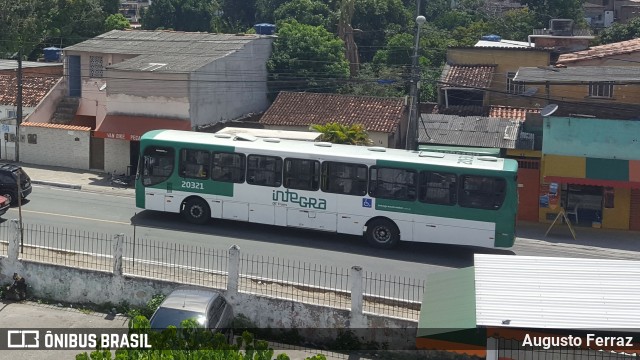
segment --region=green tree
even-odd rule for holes
[[[287,2],[287,0],[256,0],[256,21],[258,22],[275,23],[275,18],[274,13],[279,7]]]
[[[402,67],[392,67],[384,65],[376,65],[372,63],[364,63],[361,67],[356,78],[351,79],[349,83],[340,89],[340,93],[344,94],[359,95],[382,97],[403,97],[406,93],[406,83]]]
[[[545,0],[522,0],[520,3],[527,6],[535,16],[535,24],[536,28],[548,28],[551,19],[572,19],[576,25],[582,24],[584,23],[583,0],[555,0],[551,1]]]
[[[622,41],[629,40],[640,37],[640,18],[636,17],[636,18],[631,19],[627,24],[615,23],[610,27],[606,29],[600,33],[597,39],[598,43],[605,44]]]
[[[222,12],[223,16],[219,19],[224,25],[235,32],[252,27],[256,22],[256,0],[222,0]]]
[[[327,5],[317,0],[292,0],[277,8],[274,12],[274,17],[277,21],[294,19],[300,23],[315,26],[322,26],[329,30],[330,25],[330,21],[335,20],[335,17]]]
[[[218,2],[209,0],[157,0],[152,2],[141,21],[143,29],[147,29],[152,30],[160,28],[169,28],[180,31],[188,31],[193,32],[198,31],[207,32],[211,30],[212,22],[214,15],[219,8]]]
[[[101,4],[102,10],[106,13],[104,14],[111,15],[116,14],[119,12],[120,0],[101,0]]]
[[[310,126],[310,130],[316,131],[322,134],[320,138],[321,140],[337,144],[363,145],[368,145],[372,144],[367,132],[363,125],[359,124],[344,125],[336,122],[331,122],[324,125],[315,124]]]
[[[488,22],[491,28],[490,32],[501,36],[502,38],[519,41],[526,41],[528,37],[532,32],[536,25],[536,18],[534,13],[527,8],[508,10],[502,15],[490,18]]]
[[[122,30],[130,28],[130,24],[128,20],[121,14],[117,13],[119,14],[113,14],[107,17],[105,21],[105,29],[106,31],[115,30]]]
[[[105,29],[105,25],[106,15],[99,0],[57,0],[57,11],[52,16],[52,22],[49,31],[52,37],[47,40],[63,47],[77,43],[104,33]]]
[[[320,26],[313,26],[300,23],[294,20],[278,23],[277,37],[274,41],[272,54],[267,64],[269,75],[270,96],[274,99],[278,92],[284,90],[320,92],[334,92],[349,74],[348,64],[344,55],[343,42],[324,28]]]
[[[176,12],[172,0],[155,0],[147,9],[141,20],[142,29],[153,30],[160,28],[166,29],[173,28],[175,22]]]
[[[360,58],[360,62],[368,62],[372,60],[376,50],[384,46],[388,35],[404,32],[408,29],[412,34],[415,24],[414,17],[402,4],[401,0],[359,0],[355,2],[354,14],[351,22],[352,28],[361,30],[355,36],[355,41],[358,46]]]
[[[11,0],[0,0],[0,34],[2,34],[2,41],[0,41],[0,57],[4,58],[9,57],[20,50],[24,54],[30,54],[48,35],[48,31],[51,21],[51,12],[55,12],[57,7],[56,3],[51,4],[49,0],[23,0],[19,1]]]

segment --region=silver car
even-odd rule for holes
[[[152,316],[150,320],[151,329],[164,329],[172,325],[179,328],[183,320],[193,319],[205,328],[213,330],[222,330],[227,329],[232,320],[233,314],[230,306],[220,292],[209,289],[189,287],[182,287],[175,290],[167,296]]]

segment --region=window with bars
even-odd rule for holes
[[[90,56],[90,65],[89,72],[90,70],[89,76],[92,78],[102,78],[103,76],[103,58],[100,56]]]
[[[589,83],[589,97],[612,98],[613,96],[613,83],[603,82],[595,82],[593,83]]]
[[[506,87],[506,91],[510,94],[520,94],[524,93],[525,89],[525,85],[523,83],[514,81],[513,79],[515,78],[516,74],[515,72],[507,72]]]

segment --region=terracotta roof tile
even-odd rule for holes
[[[20,124],[20,126],[25,127],[40,127],[45,128],[60,129],[72,131],[91,131],[91,127],[77,126],[59,124],[47,123],[24,122]]]
[[[527,113],[540,113],[540,109],[534,108],[521,108],[504,106],[492,105],[489,112],[489,117],[514,119],[523,121],[527,119],[526,118]]]
[[[560,55],[557,64],[565,64],[585,60],[601,58],[618,55],[627,54],[640,51],[640,38],[592,47],[588,49]]]
[[[345,125],[356,124],[362,124],[369,131],[392,133],[404,115],[405,108],[404,99],[400,98],[386,98],[319,93],[281,92],[271,106],[263,115],[259,121],[260,124],[269,125],[292,126],[308,126],[312,124],[325,124],[329,122],[337,122]]]
[[[445,65],[440,81],[447,87],[454,87],[458,86],[463,87],[479,88],[483,89],[489,87],[491,83],[496,65]]]
[[[28,107],[35,107],[55,85],[61,78],[57,76],[37,76],[25,75],[23,78],[23,106]],[[17,83],[17,79],[15,75],[0,75],[0,104],[16,106]]]

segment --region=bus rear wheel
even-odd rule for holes
[[[371,246],[379,248],[387,249],[395,247],[399,243],[400,235],[398,228],[392,221],[385,219],[374,219],[367,225],[367,229],[365,235],[367,241]]]
[[[183,213],[184,216],[187,221],[194,224],[205,224],[210,218],[210,210],[208,204],[203,200],[198,198],[194,198],[187,201],[184,208]]]

